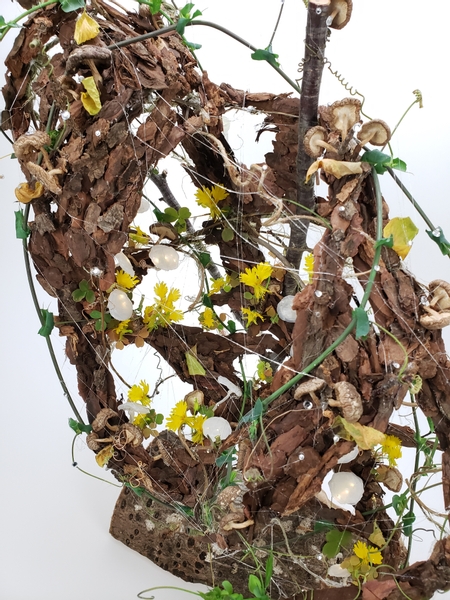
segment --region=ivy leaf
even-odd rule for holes
[[[232,320],[228,320],[227,324],[229,332],[232,334],[234,334],[236,331],[236,325],[234,321]]]
[[[351,441],[355,441],[361,450],[371,450],[376,446],[383,443],[385,439],[385,434],[371,427],[365,426],[358,423],[351,423],[347,421],[339,415],[334,421],[333,428],[341,438]]]
[[[44,337],[48,337],[53,329],[54,327],[54,322],[53,313],[45,309],[41,309],[41,313],[44,320],[44,323],[39,330],[38,334]]]
[[[81,102],[83,106],[90,116],[94,116],[99,113],[102,107],[99,92],[95,82],[94,77],[90,76],[83,79],[82,84],[86,91],[81,93]]]
[[[403,533],[406,537],[410,537],[412,535],[413,531],[413,522],[414,524],[416,518],[413,512],[409,512],[403,517],[402,530],[403,528]]]
[[[445,256],[450,255],[450,243],[446,239],[440,227],[438,227],[435,231],[426,230],[426,232],[431,239],[440,247],[441,253]]]
[[[274,54],[270,45],[265,49],[259,49],[251,54],[251,59],[259,61],[266,61],[273,66],[278,67],[281,65],[277,60],[279,56],[278,54]]]
[[[62,11],[68,13],[76,10],[81,8],[85,8],[85,0],[59,0],[59,2],[61,6]]]
[[[197,354],[197,347],[195,346],[185,353],[186,360],[189,374],[193,376],[205,376],[206,372],[204,368],[198,360],[196,356]]]
[[[227,227],[225,227],[222,231],[221,238],[222,236],[222,240],[226,242],[231,241],[234,239],[234,234],[233,230]]]
[[[202,300],[202,304],[207,307],[213,309],[213,304],[208,294],[204,294]]]
[[[242,417],[240,421],[241,423],[245,423],[257,420],[258,419],[264,414],[264,407],[263,403],[260,398],[258,398],[254,406],[248,414]]]
[[[352,315],[354,319],[355,317],[356,323],[356,332],[355,330],[356,339],[361,339],[368,335],[370,328],[370,324],[368,316],[366,312],[362,307],[357,307],[359,308],[354,309]]]
[[[89,14],[84,11],[76,22],[74,34],[74,38],[77,44],[80,45],[89,40],[93,39],[98,36],[99,30],[99,25]]]
[[[166,216],[165,212],[160,211],[157,207],[153,211],[158,222],[165,222],[166,218]]]
[[[384,228],[383,233],[384,237],[392,236],[393,240],[392,249],[403,259],[405,259],[411,249],[412,241],[416,236],[420,230],[415,225],[409,216],[404,218],[396,217],[391,219]]]
[[[398,158],[393,158],[391,164],[390,163],[391,168],[404,172],[406,172],[407,168],[407,166],[405,162]]]
[[[331,529],[326,535],[327,543],[323,546],[322,551],[324,555],[328,558],[333,558],[337,555],[339,551],[341,546],[349,546],[352,540],[352,536],[350,532],[346,530],[340,531],[336,529]]]
[[[200,252],[198,255],[199,260],[203,267],[207,267],[211,261],[211,255],[207,252]]]
[[[185,45],[191,50],[195,51],[196,50],[201,49],[202,45],[200,44],[189,42],[187,40],[183,40]]]
[[[401,515],[405,508],[407,503],[406,498],[406,492],[402,493],[404,494],[399,495],[395,494],[392,498],[392,504],[397,516]]]
[[[70,417],[68,421],[71,429],[78,435],[82,433],[86,433],[87,434],[91,432],[92,430],[92,426],[90,425],[85,425],[71,418]]]
[[[176,31],[182,36],[184,35],[185,27],[194,19],[198,16],[202,16],[202,12],[199,10],[195,11],[191,17],[190,12],[195,5],[192,3],[187,3],[180,11],[180,17],[177,23],[176,27]]]
[[[407,166],[405,162],[398,158],[392,159],[390,155],[385,154],[378,150],[371,150],[366,152],[361,156],[361,161],[366,162],[374,166],[375,169],[378,174],[384,174],[388,167],[399,170],[405,172],[407,168]]]
[[[24,224],[23,213],[20,209],[17,211],[15,211],[15,221],[16,239],[25,239],[30,235],[30,230],[26,224]]]

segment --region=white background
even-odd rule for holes
[[[71,413],[52,368],[44,339],[36,334],[39,326],[27,285],[20,241],[14,239],[14,211],[18,207],[12,190],[23,180],[16,162],[6,157],[0,162],[1,210],[2,233],[0,240],[3,263],[1,293],[1,379],[2,383],[0,448],[2,491],[0,502],[1,539],[0,600],[73,600],[97,598],[112,600],[132,600],[138,592],[153,585],[180,584],[191,589],[199,589],[178,581],[108,535],[109,522],[119,490],[80,473],[71,466],[70,449],[73,435],[66,423]],[[382,118],[393,127],[413,98],[412,91],[418,87],[423,93],[424,109],[414,108],[393,140],[394,155],[406,161],[409,170],[402,179],[436,225],[441,225],[450,240],[448,165],[450,131],[448,75],[448,29],[450,6],[446,0],[427,3],[417,0],[355,0],[351,23],[342,31],[334,31],[326,52],[333,65],[367,98],[365,110],[370,116]],[[252,91],[286,92],[289,87],[268,65],[251,61],[249,51],[217,32],[197,27],[187,30],[187,39],[204,44],[198,55],[213,81]],[[225,25],[259,48],[267,45],[281,4],[276,0],[206,0],[196,6],[204,11],[203,18]],[[301,0],[286,0],[285,11],[273,46],[285,71],[294,79],[303,49],[306,10]],[[424,224],[417,215],[413,217],[421,231],[405,264],[424,284],[436,278],[450,279],[450,263],[424,233]],[[383,192],[391,208],[391,216],[414,215],[407,200],[385,175],[382,179]],[[320,100],[328,103],[348,95],[326,70]],[[74,375],[64,356],[63,341],[54,334],[53,342],[73,396],[77,395]],[[76,449],[76,460],[88,471],[101,476],[92,454],[79,442]],[[154,380],[150,358],[135,360],[131,367],[133,378]],[[2,0],[0,12],[6,20],[19,14],[20,6]],[[432,547],[431,538],[415,545],[415,559],[426,559]],[[255,135],[237,121],[233,124],[235,135],[250,139]],[[245,162],[255,159],[242,148],[236,136],[236,156]],[[2,62],[14,38],[14,29],[0,46]],[[162,599],[182,598],[181,592],[160,591],[156,597]],[[0,137],[1,156],[11,153],[8,144]],[[181,398],[168,386],[169,403]],[[43,308],[51,302],[42,295]]]

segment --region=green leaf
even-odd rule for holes
[[[176,26],[176,30],[179,34],[181,36],[185,35],[184,34],[185,28],[187,24],[192,20],[188,18],[186,18],[180,17],[178,21]]]
[[[162,0],[149,0],[149,4],[148,4],[150,12],[153,14],[155,14],[159,12],[161,7]]]
[[[85,295],[85,293],[83,290],[77,289],[72,292],[72,297],[75,302],[79,302],[84,299]]]
[[[225,591],[229,594],[232,594],[233,592],[233,587],[231,583],[228,581],[226,580],[222,582],[222,586]]]
[[[279,67],[280,65],[277,59],[279,55],[273,53],[270,46],[265,49],[259,49],[251,54],[251,59],[261,61],[266,61],[273,66]]]
[[[332,522],[326,521],[315,521],[314,524],[314,532],[317,533],[323,532],[328,530],[334,528],[334,524]]]
[[[166,222],[166,216],[165,212],[160,211],[158,208],[154,208],[153,212],[159,223],[160,222]]]
[[[406,507],[407,503],[406,498],[406,492],[404,492],[404,493],[400,495],[394,494],[392,498],[392,505],[398,517],[399,516],[403,513],[403,512]]]
[[[375,169],[378,174],[383,174],[386,170],[387,166],[388,167],[399,170],[405,172],[407,168],[407,166],[405,162],[398,158],[392,159],[390,155],[385,154],[378,150],[371,150],[366,152],[361,156],[361,161],[366,162],[373,165]]]
[[[236,325],[234,321],[232,320],[228,320],[227,325],[228,327],[228,331],[232,334],[234,334],[236,331]]]
[[[184,38],[184,43],[189,49],[194,51],[202,48],[202,45],[200,44],[190,42],[185,39]]]
[[[190,210],[186,207],[180,207],[179,212],[178,210],[179,219],[184,219],[182,220],[188,219],[191,215],[191,214]]]
[[[402,528],[403,530],[403,534],[408,537],[412,536],[413,530],[413,523],[415,522],[416,518],[413,512],[408,512],[403,518]]]
[[[431,239],[440,247],[441,253],[445,256],[450,255],[450,243],[446,239],[440,227],[438,227],[435,231],[426,230],[426,232]]]
[[[223,452],[217,457],[215,462],[216,466],[220,468],[221,467],[228,463],[232,463],[234,454],[235,452],[235,448],[234,446],[229,449]]]
[[[177,220],[179,215],[177,210],[171,207],[167,207],[164,212],[166,222],[173,222]]]
[[[254,574],[250,574],[249,577],[248,584],[248,588],[251,593],[257,598],[261,598],[264,592],[261,582],[258,577],[257,578]]]
[[[54,327],[54,322],[53,313],[45,309],[41,309],[41,313],[44,320],[44,323],[39,330],[38,334],[44,337],[48,337],[53,329]]]
[[[243,295],[245,299],[250,300],[254,299],[253,298],[253,294],[251,292],[247,291],[243,293]]]
[[[405,162],[398,158],[394,158],[390,164],[391,168],[404,172],[406,172],[407,168],[407,166]]]
[[[207,267],[208,265],[211,261],[211,255],[207,252],[201,252],[198,254],[198,258],[203,267]]]
[[[89,313],[89,316],[94,319],[101,319],[101,312],[97,310],[94,310]]]
[[[82,433],[89,433],[93,430],[91,425],[85,425],[82,423],[80,423],[75,420],[71,418],[68,420],[70,428],[78,435]]]
[[[205,306],[209,308],[213,309],[213,304],[208,294],[203,294],[202,303]]]
[[[266,590],[267,590],[271,582],[272,575],[273,571],[273,552],[271,552],[268,557],[266,562],[265,569],[265,577],[264,586]]]
[[[259,397],[251,411],[246,415],[241,418],[240,423],[245,423],[257,420],[260,416],[264,414],[264,407],[263,403]]]
[[[83,0],[59,0],[60,5],[62,10],[67,13],[74,11],[81,8],[85,8],[85,1]]]
[[[355,309],[354,308],[352,316],[356,319],[356,330],[355,334],[357,339],[363,338],[369,334],[370,328],[370,324],[368,316],[366,312],[362,307],[359,307]]]
[[[85,281],[84,278],[79,284],[79,289],[85,292],[89,290],[89,284],[86,279]]]
[[[191,350],[185,353],[186,360],[189,374],[193,376],[205,376],[206,372],[204,368],[201,364],[196,357],[196,345]]]
[[[374,248],[375,249],[376,249],[381,246],[386,246],[390,248],[392,248],[394,243],[394,240],[392,235],[391,235],[387,238],[382,238],[375,243]]]
[[[228,242],[228,241],[232,241],[234,238],[234,234],[233,230],[227,227],[223,229],[221,236],[223,241]]]
[[[95,293],[91,290],[87,290],[85,297],[87,301],[87,302],[91,304],[95,302]]]
[[[24,221],[22,210],[19,209],[18,211],[15,211],[15,223],[16,239],[25,239],[30,235],[30,230],[27,225]]]
[[[331,529],[326,535],[327,543],[323,546],[322,551],[324,555],[328,558],[333,558],[337,555],[339,551],[341,546],[345,547],[350,545],[352,541],[352,536],[350,532],[346,530],[340,531],[336,529]]]
[[[187,18],[190,16],[190,12],[193,7],[194,7],[194,3],[187,3],[185,6],[180,9],[180,15],[183,17]]]

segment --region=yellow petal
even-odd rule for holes
[[[94,39],[98,35],[99,31],[99,26],[97,22],[84,11],[80,17],[77,21],[75,27],[74,38],[77,44],[81,44],[89,40]]]
[[[82,83],[86,91],[81,94],[81,101],[85,109],[90,115],[94,116],[100,111],[102,107],[100,99],[100,96],[93,77],[91,76],[83,79]]]
[[[317,170],[321,168],[327,173],[332,175],[339,179],[344,176],[348,175],[361,174],[362,172],[361,162],[353,162],[339,161],[332,159],[320,159],[313,163],[308,170],[306,177],[306,182],[308,182],[311,177]]]
[[[43,186],[40,182],[36,182],[33,190],[28,183],[22,183],[15,189],[15,193],[16,197],[20,202],[25,204],[30,202],[32,200],[41,196],[43,192]]]
[[[384,229],[383,232],[384,237],[390,237],[392,234],[393,240],[393,250],[403,259],[407,256],[411,248],[411,242],[416,236],[419,230],[409,217],[402,218],[396,217],[391,219]]]

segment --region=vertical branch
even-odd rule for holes
[[[329,10],[330,0],[310,0],[308,7],[302,84],[301,89],[298,134],[297,179],[297,203],[313,210],[314,204],[314,178],[309,183],[305,183],[307,170],[314,160],[307,155],[303,147],[303,140],[306,133],[310,128],[317,124],[318,104],[323,68],[323,60],[328,30],[327,21]],[[308,222],[301,220],[293,220],[291,224],[291,232],[287,258],[295,270],[299,268],[303,251],[306,245]],[[295,293],[296,286],[294,278],[289,275],[285,281],[285,294]],[[296,215],[307,214],[301,207],[296,206]]]

